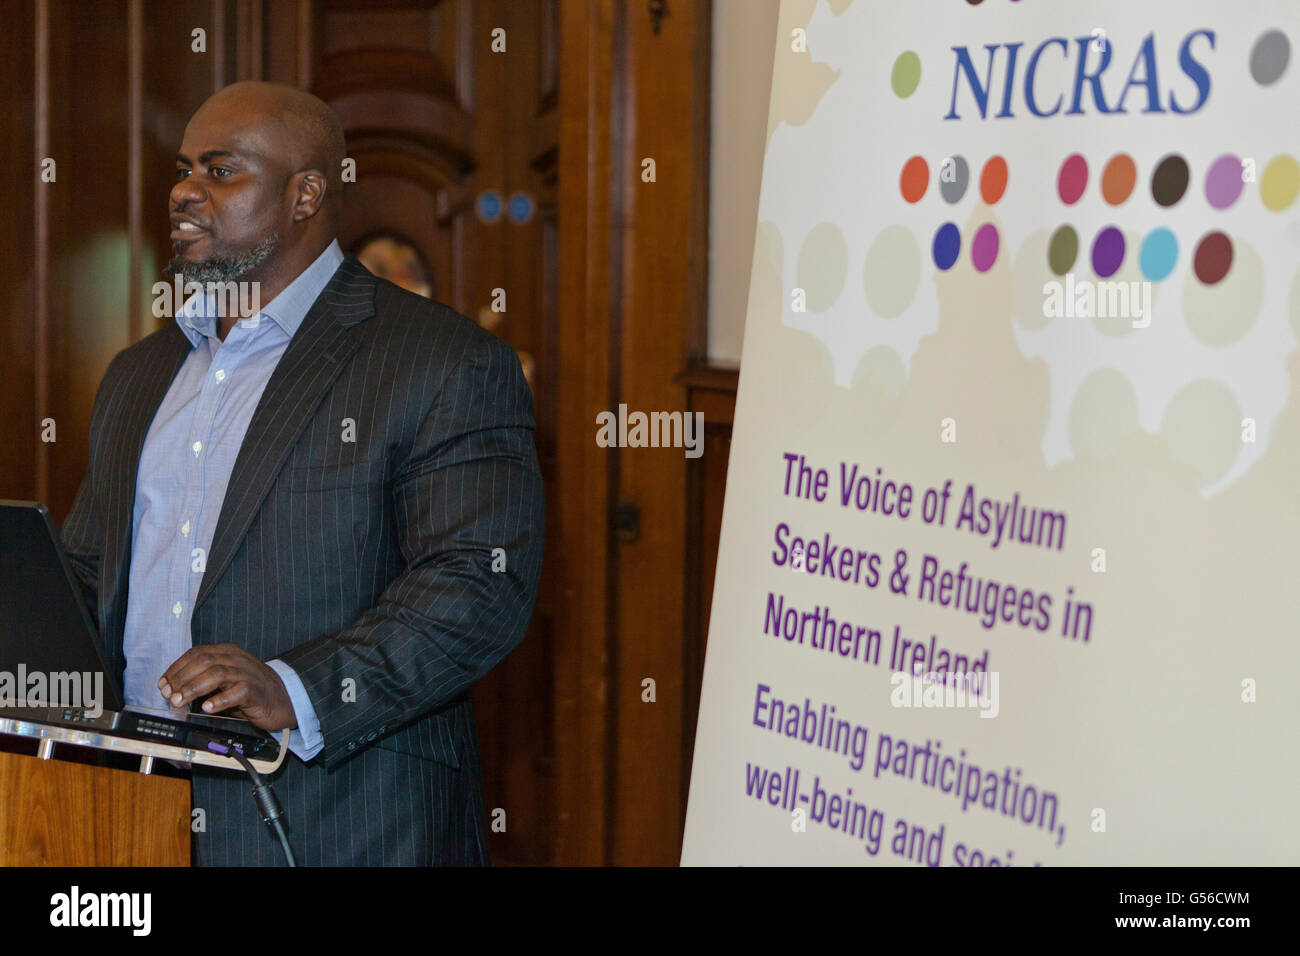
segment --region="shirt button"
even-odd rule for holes
[[[182,526],[180,530],[183,536],[188,536],[190,529],[190,524],[187,520]]]
[[[173,606],[172,611],[174,616],[178,617],[182,614],[183,610],[182,604],[180,602],[176,602]]]
[[[224,369],[216,371],[214,375],[215,381],[219,383],[224,381],[226,377],[226,373]]]
[[[202,441],[195,441],[192,445],[193,452],[197,455],[201,452],[202,448]]]

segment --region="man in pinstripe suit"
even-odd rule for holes
[[[168,268],[188,281],[258,282],[264,309],[225,316],[213,297],[195,293],[163,328],[114,357],[99,388],[92,413],[88,471],[61,535],[99,626],[103,654],[124,685],[128,703],[227,713],[272,731],[292,728],[291,755],[275,781],[297,861],[307,864],[480,864],[488,862],[479,752],[468,688],[521,641],[531,615],[543,553],[543,494],[534,446],[531,396],[513,350],[453,310],[378,280],[336,244],[344,147],[339,119],[320,100],[288,86],[238,82],[208,99],[187,125],[169,205],[176,256]],[[283,861],[240,775],[194,769],[197,863],[269,866]]]

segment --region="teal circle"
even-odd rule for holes
[[[1176,263],[1178,254],[1178,242],[1171,230],[1162,227],[1154,230],[1145,238],[1140,251],[1140,268],[1145,278],[1150,281],[1161,281],[1171,273]]]

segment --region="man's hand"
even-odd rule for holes
[[[204,713],[215,714],[231,711],[227,716],[241,717],[267,732],[298,728],[290,698],[279,676],[271,667],[236,645],[227,643],[192,648],[172,663],[158,683],[160,691],[173,707],[186,706],[198,697],[213,695],[201,705]]]

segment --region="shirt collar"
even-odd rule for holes
[[[318,257],[252,319],[271,318],[291,339],[301,325],[311,307],[345,258],[335,238]],[[217,305],[215,292],[206,290],[194,293],[177,312],[176,321],[193,346],[199,345],[203,337],[217,338]]]

